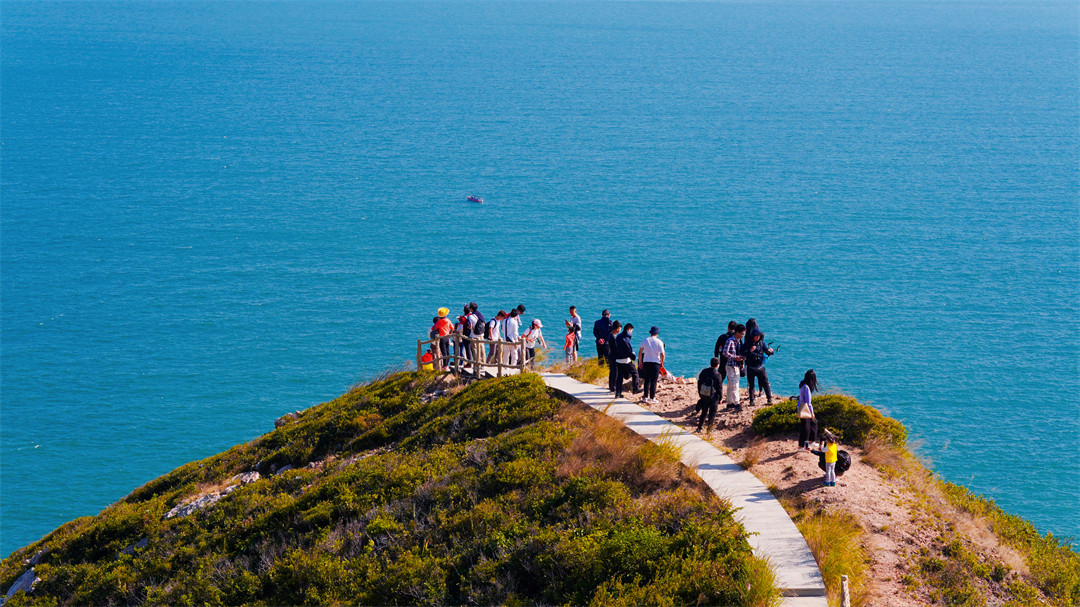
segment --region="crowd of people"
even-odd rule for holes
[[[489,321],[479,310],[476,302],[466,304],[455,322],[449,319],[449,308],[440,308],[429,333],[429,339],[439,339],[432,353],[443,369],[447,369],[452,348],[457,344],[461,351],[454,354],[466,360],[465,369],[472,363],[535,366],[539,350],[548,348],[541,319],[533,319],[522,332],[525,305],[519,305],[509,311],[501,310]],[[768,405],[772,405],[773,397],[765,362],[776,352],[753,317],[742,324],[730,320],[727,331],[716,340],[710,365],[698,373],[697,431],[713,427],[719,406],[723,402],[728,410],[741,411],[740,379],[746,377],[750,408],[763,393]],[[593,324],[593,335],[599,364],[608,366],[608,389],[620,398],[628,381],[632,395],[643,391],[643,402],[655,404],[658,381],[680,381],[665,369],[666,351],[657,326],[650,327],[648,336],[636,350],[633,343],[634,324],[614,320],[606,308]],[[822,455],[826,463],[826,484],[835,483],[834,465],[837,460],[835,438],[826,433],[826,442],[818,442],[818,427],[812,404],[812,394],[818,390],[816,374],[812,369],[806,372],[799,386],[797,409],[799,420],[799,449]],[[566,363],[578,361],[583,321],[572,305],[565,320],[566,334],[562,345]]]

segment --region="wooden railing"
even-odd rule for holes
[[[489,368],[495,368],[495,377],[502,377],[505,370],[513,369],[523,373],[531,361],[526,361],[526,352],[524,341],[520,339],[516,342],[508,342],[475,338],[467,338],[457,333],[446,336],[425,340],[417,340],[416,365],[417,370],[423,369],[422,359],[426,345],[430,347],[433,369],[440,370],[446,367],[457,375],[468,374],[480,379]],[[516,352],[516,365],[502,363],[503,353]],[[449,353],[443,357],[439,343],[443,341],[447,342]],[[463,345],[472,349],[472,357],[465,356],[462,349]],[[491,358],[494,362],[489,362],[488,349],[484,346],[493,346]]]

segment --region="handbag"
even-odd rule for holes
[[[798,410],[798,415],[799,419],[813,419],[813,415],[809,405],[805,403],[799,405]]]

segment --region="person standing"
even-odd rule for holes
[[[607,339],[606,352],[609,369],[609,391],[616,392],[616,383],[618,379],[618,364],[615,362],[616,358],[616,343],[617,337],[621,329],[621,323],[617,320],[612,323]]]
[[[500,352],[502,345],[500,336],[502,332],[502,325],[507,316],[505,311],[500,310],[494,319],[487,322],[487,339],[493,343],[489,343],[488,364],[493,364],[499,360]]]
[[[818,422],[812,404],[812,393],[818,391],[818,384],[815,371],[811,369],[804,374],[804,379],[800,382],[797,409],[797,413],[800,427],[799,444],[800,449],[810,450],[810,439],[818,443]]]
[[[520,322],[520,316],[517,308],[511,310],[503,325],[503,339],[506,343],[504,346],[504,363],[514,367],[518,363],[520,352],[519,336]]]
[[[714,347],[714,357],[719,358],[720,362],[721,375],[722,381],[725,376],[727,360],[724,351],[726,343],[734,334],[734,330],[737,325],[736,321],[732,320],[727,324],[727,332],[721,335],[717,340]]]
[[[744,358],[740,353],[740,344],[745,332],[745,327],[739,323],[734,329],[734,334],[725,342],[724,351],[726,362],[726,372],[728,384],[727,391],[727,408],[741,410],[739,391],[740,365]]]
[[[764,334],[756,328],[750,338],[749,345],[746,351],[746,369],[750,406],[754,407],[755,389],[755,379],[757,379],[766,396],[768,405],[772,405],[772,395],[768,377],[764,366],[766,359],[775,352],[764,341]]]
[[[609,340],[612,323],[609,310],[603,309],[601,318],[594,322],[594,326],[593,330],[598,360],[601,365],[606,364],[608,358]]]
[[[450,342],[449,336],[454,330],[454,325],[446,318],[449,313],[449,308],[442,307],[437,310],[438,315],[433,327],[436,336],[440,338],[439,343],[439,352],[441,356],[440,367],[442,370],[446,370],[449,364]]]
[[[665,345],[658,337],[659,331],[658,327],[652,326],[649,332],[650,336],[644,341],[639,351],[639,358],[642,363],[642,375],[644,386],[643,400],[647,403],[656,403],[656,389],[661,367],[665,361]]]
[[[636,356],[631,340],[634,327],[632,323],[627,323],[616,339],[615,346],[615,362],[617,366],[617,374],[615,388],[615,398],[621,397],[624,379],[632,378],[631,394],[637,394],[640,389],[640,378],[635,364]]]
[[[483,345],[478,341],[485,339],[485,331],[486,321],[482,313],[479,312],[478,306],[475,302],[471,302],[468,307],[470,312],[468,317],[471,329],[470,333],[473,356],[474,363],[482,363],[485,358],[483,352]]]
[[[567,322],[567,332],[564,343],[565,362],[569,365],[576,362],[576,353],[574,349],[575,341],[576,336],[572,326]]]
[[[723,380],[719,370],[720,364],[720,359],[715,357],[710,360],[710,366],[700,372],[697,380],[700,399],[698,405],[700,414],[696,431],[700,432],[707,418],[709,432],[712,430],[719,400],[722,396],[723,386]]]
[[[575,359],[576,361],[579,347],[580,337],[582,329],[582,320],[576,311],[576,306],[570,306],[569,309],[570,318],[568,321],[572,326],[574,330],[575,336],[574,350],[575,354]]]
[[[535,368],[536,352],[537,342],[541,347],[546,349],[547,345],[543,337],[541,329],[543,325],[539,319],[534,319],[530,327],[523,336],[524,345],[526,352],[526,361],[531,368]]]

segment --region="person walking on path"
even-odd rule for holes
[[[594,322],[593,333],[596,347],[597,355],[600,365],[606,364],[608,356],[609,344],[609,339],[612,323],[609,310],[603,309],[601,318]]]
[[[745,351],[746,355],[746,371],[750,406],[754,407],[755,389],[755,380],[759,381],[760,387],[764,390],[768,405],[772,405],[772,395],[768,377],[764,366],[766,359],[775,352],[764,341],[764,334],[756,328],[751,336],[750,345]]]
[[[824,456],[825,466],[825,471],[824,480],[821,486],[828,487],[835,487],[836,483],[836,477],[835,468],[838,457],[836,437],[829,431],[825,429],[825,443],[821,450],[811,449],[811,453],[819,456]]]
[[[580,335],[582,331],[582,320],[576,311],[576,306],[570,306],[569,309],[570,318],[567,322],[571,324],[574,329],[575,335],[574,352],[575,350],[575,361],[579,349]]]
[[[700,432],[707,419],[709,432],[711,432],[715,418],[718,404],[723,388],[723,380],[719,370],[720,364],[720,359],[715,357],[710,360],[710,366],[702,370],[699,374],[697,381],[700,399],[695,410],[700,412],[697,427],[695,431]]]
[[[797,411],[800,426],[799,443],[799,449],[811,450],[809,445],[811,438],[816,444],[818,432],[818,424],[812,404],[812,393],[818,391],[818,385],[815,371],[811,369],[804,374],[804,379],[800,382],[799,389]]]
[[[609,369],[609,391],[615,392],[618,378],[618,365],[615,361],[616,357],[616,341],[622,327],[620,322],[617,320],[612,323],[607,339],[607,343],[606,352]]]
[[[543,337],[541,329],[543,325],[539,319],[534,319],[530,327],[523,336],[524,345],[526,350],[526,360],[531,368],[535,368],[536,352],[537,342],[542,348],[547,349],[547,344]]]
[[[514,366],[518,364],[519,350],[520,346],[519,342],[520,316],[517,308],[511,310],[503,325],[502,337],[506,344],[504,345],[503,364]]]
[[[727,341],[735,334],[734,330],[737,325],[736,321],[732,320],[727,324],[727,332],[721,335],[717,340],[714,347],[714,356],[720,359],[720,371],[722,379],[725,377],[727,361],[724,351]]]
[[[727,409],[741,410],[739,391],[740,365],[743,361],[744,357],[740,355],[740,344],[745,332],[745,327],[740,324],[735,327],[733,335],[726,341],[723,352],[726,360],[726,372],[728,384],[727,389]]]
[[[658,327],[652,326],[649,332],[650,336],[643,343],[639,351],[639,358],[642,363],[642,375],[644,386],[644,393],[643,398],[645,403],[656,403],[656,390],[661,368],[665,360],[665,350],[664,343],[658,338],[659,332]]]
[[[636,356],[631,340],[634,327],[632,323],[627,323],[616,339],[615,346],[615,362],[617,366],[617,374],[615,388],[616,399],[622,396],[623,383],[626,378],[632,378],[631,394],[637,394],[640,389],[640,380],[635,363]]]

